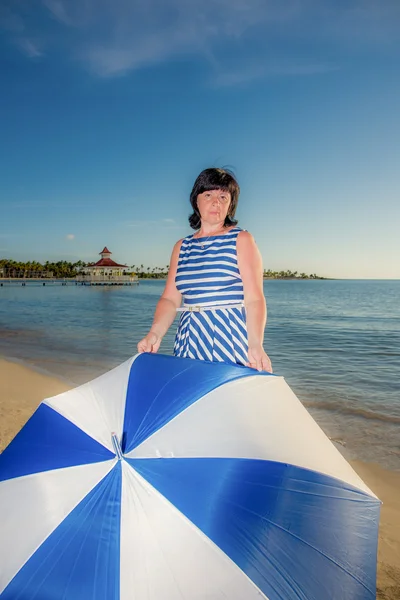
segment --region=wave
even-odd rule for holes
[[[400,416],[385,414],[380,412],[372,411],[362,408],[357,408],[344,405],[340,405],[334,402],[308,401],[302,401],[303,405],[308,408],[316,408],[351,416],[357,417],[369,420],[373,420],[383,422],[400,425]]]

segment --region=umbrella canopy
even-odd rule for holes
[[[245,367],[158,355],[141,354],[83,386],[44,401],[0,457],[0,600],[287,600],[371,600],[375,597],[377,540],[380,503],[312,419],[282,377],[257,372]]]

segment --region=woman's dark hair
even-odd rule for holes
[[[198,195],[206,191],[216,190],[220,190],[231,193],[231,200],[228,212],[224,223],[224,227],[237,225],[238,221],[234,218],[238,202],[240,191],[239,186],[233,173],[227,169],[213,168],[209,168],[202,171],[197,178],[194,184],[190,197],[190,202],[194,212],[189,217],[189,224],[193,229],[198,230],[201,225],[200,213],[197,204],[197,199]]]

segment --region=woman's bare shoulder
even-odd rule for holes
[[[256,242],[252,234],[246,230],[242,230],[238,235],[237,240],[237,252],[239,257],[243,257],[247,260],[252,260],[259,256],[259,250]]]
[[[189,238],[185,237],[178,240],[174,245],[172,251],[172,258],[178,258],[180,253],[181,247],[183,242]]]
[[[178,250],[179,251],[183,242],[188,238],[186,237],[179,239],[174,245],[173,250],[176,251]]]
[[[244,245],[249,244],[255,243],[255,241],[253,235],[247,230],[241,229],[238,234],[237,238],[238,242]]]

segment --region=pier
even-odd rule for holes
[[[106,276],[98,275],[79,275],[75,279],[76,284],[91,286],[105,286],[118,285],[116,286],[126,285],[130,286],[132,285],[139,284],[139,280],[137,276],[129,276],[125,275],[117,276],[110,275]]]
[[[26,286],[42,286],[42,287],[79,285],[86,286],[127,286],[138,285],[139,281],[138,277],[122,276],[107,276],[103,277],[99,276],[78,276],[72,279],[30,278],[0,278],[0,287],[19,286],[25,287]]]

